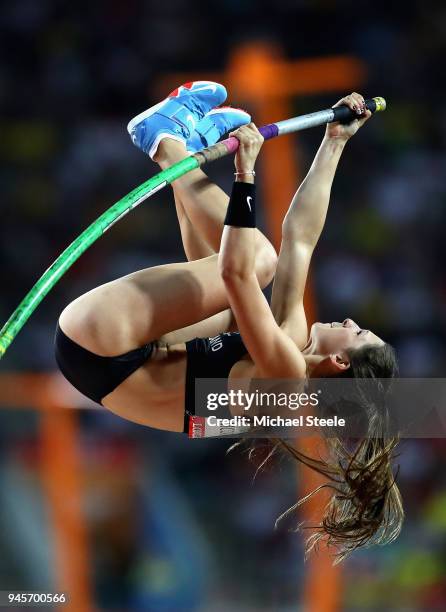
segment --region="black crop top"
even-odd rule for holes
[[[224,333],[222,334],[208,338],[196,338],[186,343],[187,355],[186,387],[185,392],[185,432],[188,432],[188,424],[189,416],[195,414],[195,378],[227,378],[233,365],[243,357],[247,353],[246,348],[239,333]]]

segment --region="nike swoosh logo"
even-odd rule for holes
[[[208,85],[206,86],[198,87],[194,87],[192,91],[192,93],[199,91],[211,90],[214,94],[216,90],[216,85]]]
[[[247,202],[250,212],[252,212],[252,210],[250,200],[252,200],[252,197],[251,196],[247,196]]]

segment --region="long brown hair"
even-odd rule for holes
[[[333,493],[326,507],[321,523],[313,528],[313,534],[307,539],[306,548],[307,554],[322,541],[335,548],[335,564],[357,549],[375,544],[384,545],[396,539],[401,530],[404,517],[401,495],[396,483],[392,467],[392,460],[398,437],[385,437],[386,411],[376,407],[380,397],[383,402],[389,387],[390,379],[396,376],[398,370],[394,350],[388,343],[382,346],[366,345],[360,349],[349,352],[350,367],[345,376],[357,378],[376,378],[376,395],[367,407],[368,431],[367,437],[357,440],[353,448],[347,448],[346,444],[338,438],[326,438],[327,459],[313,458],[301,452],[284,439],[275,439],[266,460],[262,461],[262,466],[275,454],[281,450],[325,477],[327,481],[311,492],[282,514],[276,521],[276,525],[291,514],[311,497],[324,489],[329,489]]]

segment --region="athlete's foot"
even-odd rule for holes
[[[250,122],[251,118],[247,112],[240,109],[229,107],[221,107],[212,110],[199,122],[196,129],[185,143],[166,137],[161,140],[153,160],[160,165],[162,170],[180,161],[194,152],[215,144],[224,134]]]
[[[134,144],[140,148],[154,159],[159,145],[162,140],[168,138],[185,145],[198,124],[210,110],[219,105],[226,99],[227,92],[224,86],[210,81],[195,81],[183,85],[173,91],[166,99],[133,118],[129,123],[127,128]]]
[[[156,153],[152,158],[163,168],[176,162],[195,152],[199,151],[218,142],[223,135],[243,125],[248,124],[251,120],[251,116],[244,110],[231,107],[219,107],[208,112],[185,143],[167,137],[161,140]],[[164,164],[165,160],[171,163]]]
[[[223,135],[234,130],[243,125],[250,123],[251,117],[247,112],[241,109],[226,106],[210,110],[197,125],[194,131],[188,139],[186,145],[189,152],[195,153],[218,142]]]

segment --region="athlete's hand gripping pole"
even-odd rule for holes
[[[0,358],[2,357],[20,330],[43,299],[63,275],[89,247],[113,225],[139,204],[166,186],[187,173],[207,163],[236,152],[239,142],[236,138],[231,137],[225,140],[184,159],[156,175],[132,191],[106,211],[70,244],[35,284],[16,309],[0,331]],[[289,133],[337,121],[347,123],[358,116],[345,105],[292,118],[258,128],[265,140]],[[372,113],[385,110],[387,104],[383,98],[377,97],[365,101],[366,106]]]

